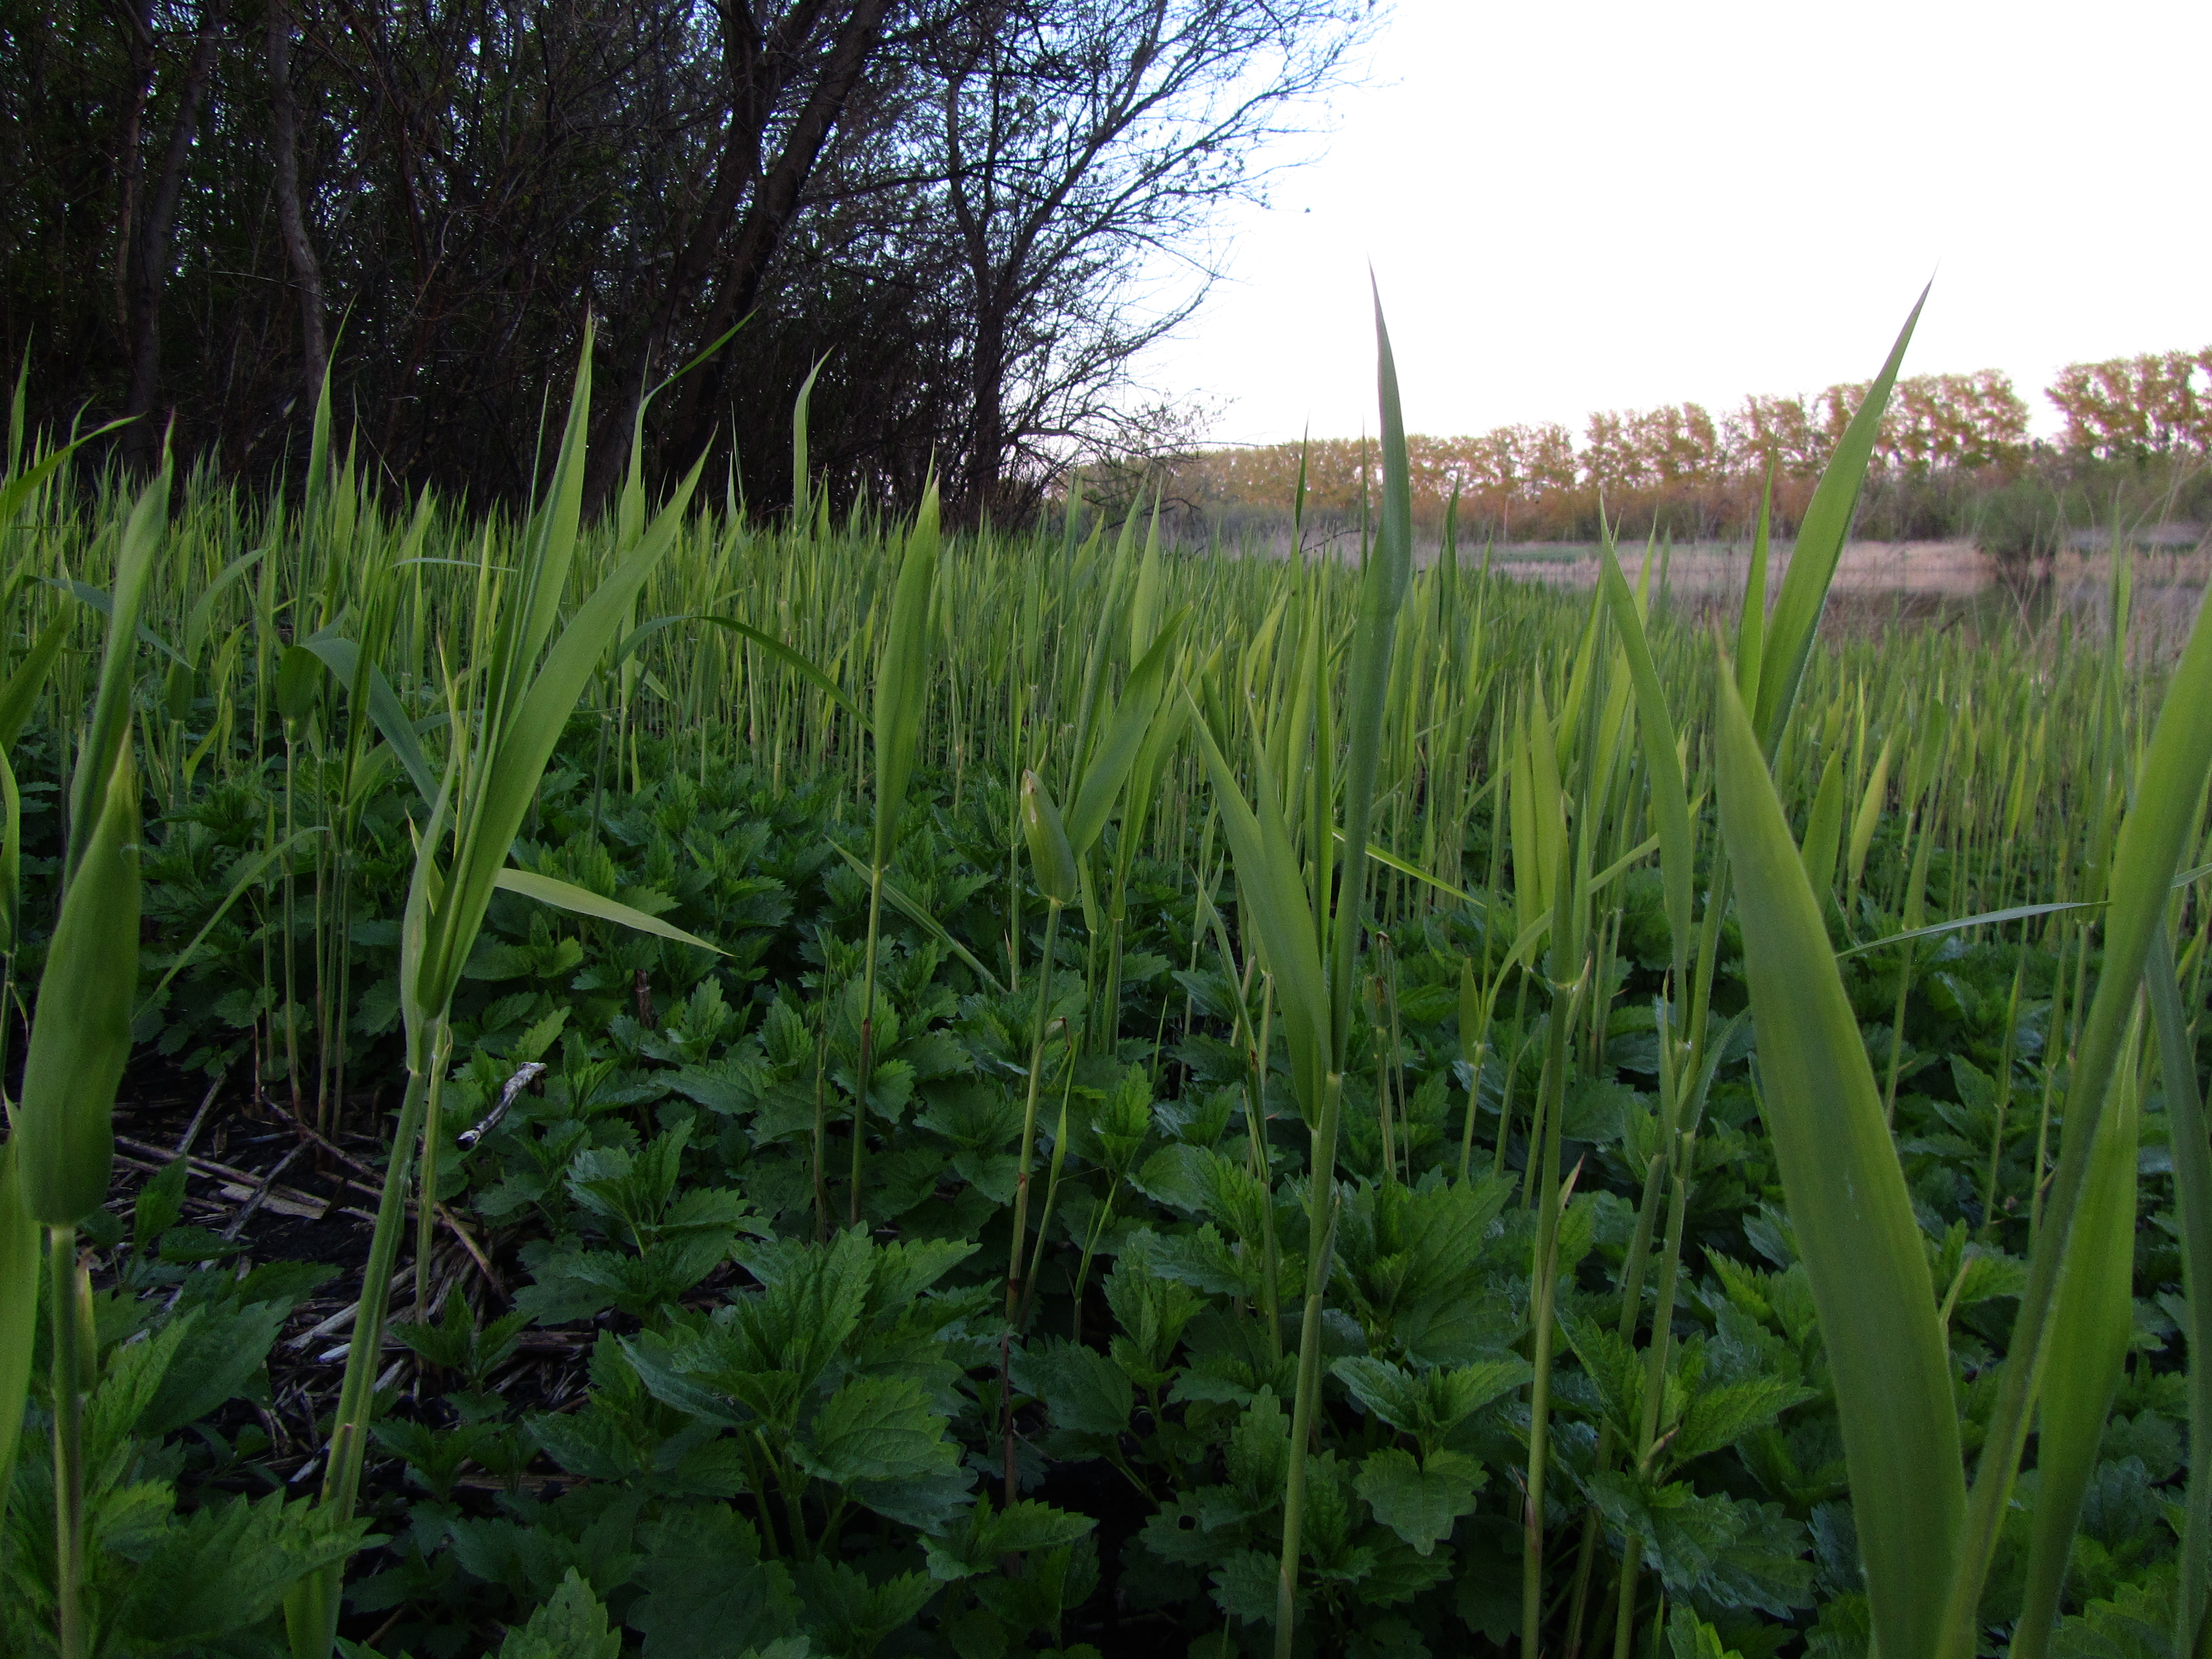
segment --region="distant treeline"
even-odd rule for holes
[[[2045,393],[2063,421],[2055,441],[2030,439],[2027,405],[2002,371],[1915,376],[1899,381],[1882,423],[1861,511],[1860,533],[1892,540],[1971,536],[2007,556],[2047,551],[2068,534],[2097,525],[2212,517],[2206,458],[2212,455],[2212,347],[2067,366]],[[1601,508],[1622,533],[1709,540],[1742,534],[1753,521],[1771,471],[1778,533],[1792,533],[1825,462],[1869,389],[1862,383],[1832,386],[1814,397],[1753,396],[1718,416],[1694,402],[1592,414],[1579,442],[1564,424],[1510,425],[1471,437],[1408,437],[1416,520],[1434,534],[1455,499],[1462,538],[1506,541],[1589,540],[1598,534]],[[1123,491],[1152,485],[1208,529],[1264,528],[1286,520],[1304,467],[1306,515],[1322,525],[1352,520],[1380,477],[1380,459],[1370,441],[1328,441],[1194,452],[1139,481],[1116,479]]]

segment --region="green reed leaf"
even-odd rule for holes
[[[88,793],[99,811],[65,894],[39,987],[15,1123],[24,1203],[33,1220],[50,1227],[70,1227],[105,1201],[111,1180],[114,1146],[112,1118],[116,1089],[131,1048],[131,1021],[137,979],[139,927],[138,809],[135,769],[126,724],[102,789]]]
[[[1882,367],[1822,473],[1802,521],[1786,573],[1769,618],[1757,685],[1755,727],[1760,735],[1763,752],[1771,757],[1795,702],[1813,647],[1819,621],[1848,533],[1889,395],[1928,293],[1923,288]]]
[[[2096,1132],[2086,1188],[2069,1237],[2057,1300],[2051,1316],[2051,1353],[2044,1370],[2038,1405],[2038,1481],[2032,1519],[2025,1594],[2011,1648],[2015,1659],[2039,1659],[2049,1652],[2073,1541],[2134,1328],[2133,1291],[2142,1020],[2139,1010],[2128,1033],[2108,1103]]]
[[[888,629],[875,683],[873,732],[877,773],[872,863],[878,871],[888,867],[897,846],[900,817],[915,763],[929,684],[928,623],[940,541],[939,499],[933,485],[926,495],[908,538],[890,608]]]
[[[1966,1497],[1949,1366],[1922,1239],[1858,1027],[1756,736],[1730,675],[1718,676],[1717,793],[1722,829],[1731,862],[1757,1036],[1764,1110],[1830,1359],[1876,1643],[1885,1654],[1927,1654],[1935,1643],[1958,1548]]]
[[[723,955],[728,953],[691,933],[644,912],[563,880],[507,866],[495,877],[495,886],[568,913],[613,924]]]

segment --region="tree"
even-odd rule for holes
[[[1257,195],[1266,179],[1265,145],[1294,128],[1299,106],[1334,83],[1373,14],[1357,0],[992,0],[963,8],[937,35],[935,119],[924,133],[966,283],[968,385],[963,419],[953,446],[959,501],[971,517],[1019,511],[1030,503],[1071,443],[1115,428],[1131,359],[1192,315],[1215,277],[1207,228],[1222,204]]]

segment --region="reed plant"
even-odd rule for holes
[[[1770,604],[1764,524],[1723,606],[1669,592],[1665,546],[1594,548],[1586,587],[1515,581],[1447,532],[1449,557],[1415,569],[1396,370],[1378,311],[1379,492],[1341,550],[1177,549],[1152,504],[953,534],[800,485],[787,513],[691,474],[651,501],[641,462],[598,523],[581,500],[589,358],[528,512],[386,500],[325,404],[304,490],[252,499],[199,472],[131,485],[20,442],[0,486],[0,1042],[28,1016],[23,1081],[0,1150],[0,1627],[11,1640],[190,1649],[127,1597],[100,1440],[149,1355],[183,1352],[274,1281],[194,1264],[150,1177],[120,1229],[104,1139],[126,1060],[249,1113],[306,1160],[383,1159],[328,1420],[283,1465],[260,1554],[290,1576],[235,1599],[316,1656],[372,1631],[347,1594],[394,1608],[392,1642],[626,1620],[653,1651],[1066,1649],[1097,1624],[1083,1518],[1044,1502],[1041,1475],[1094,1463],[1141,1508],[1116,1592],[1206,1650],[2072,1651],[2125,1615],[2197,1652],[2205,1627],[2212,1494],[2167,1435],[2211,1399],[2212,1180],[2202,1107],[2209,630],[2139,583],[2124,555],[2090,607],[1868,630],[1829,592],[1911,330],[1900,335],[1817,487]],[[561,1411],[501,1397],[529,1320],[592,1346]],[[384,1525],[374,1589],[348,1561],[414,1480],[441,1526]],[[2170,1535],[2107,1542],[2114,1492],[2172,1504]],[[195,1474],[165,1540],[246,1523]],[[725,1579],[751,1623],[712,1620],[684,1587]],[[534,1496],[532,1459],[590,1491]]]

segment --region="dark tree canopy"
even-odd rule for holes
[[[787,500],[789,400],[818,361],[811,416],[814,460],[841,494],[910,500],[933,465],[968,515],[1019,514],[1072,457],[1142,437],[1128,368],[1140,349],[1189,316],[1212,279],[1215,210],[1262,185],[1264,140],[1309,118],[1376,19],[1370,0],[444,0],[401,7],[386,0],[0,0],[0,334],[10,358],[29,350],[32,406],[49,425],[128,414],[123,458],[143,465],[171,428],[179,448],[246,477],[267,477],[297,453],[325,360],[335,406],[368,459],[397,481],[509,500],[529,490],[548,398],[563,381],[586,316],[599,319],[604,399],[593,488],[604,491],[624,464],[640,392],[731,337],[645,410],[646,460],[656,471],[733,450],[754,498]]]

